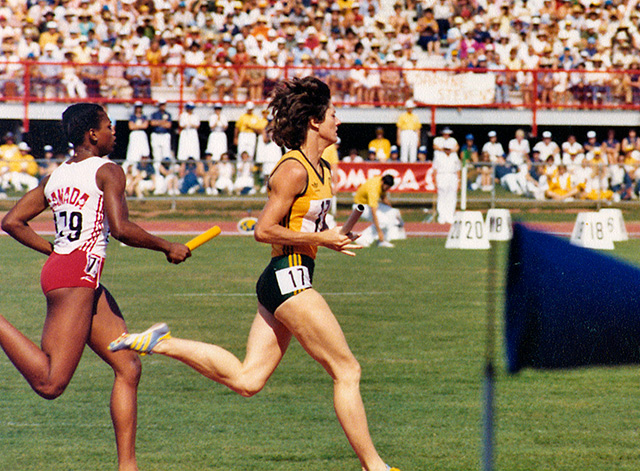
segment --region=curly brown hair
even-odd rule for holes
[[[290,149],[299,149],[306,139],[306,134],[311,118],[321,122],[325,120],[325,115],[330,105],[331,95],[329,87],[322,81],[314,77],[307,77],[303,78],[295,78],[279,83],[274,92],[273,97],[269,105],[273,118],[269,126],[274,142],[281,146],[285,146]]]

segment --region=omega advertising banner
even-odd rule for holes
[[[433,179],[431,162],[425,163],[350,163],[340,162],[338,166],[337,177],[337,191],[342,192],[355,192],[360,185],[370,178],[378,175],[389,174],[393,175],[395,179],[395,184],[391,191],[396,192],[429,193],[435,193],[436,189]]]

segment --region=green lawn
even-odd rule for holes
[[[480,469],[481,397],[484,346],[487,251],[444,250],[444,239],[413,239],[398,242],[394,250],[364,249],[354,259],[321,249],[314,284],[332,306],[363,369],[362,390],[375,443],[385,460],[405,471]],[[142,357],[144,369],[139,398],[138,458],[142,470],[207,470],[358,471],[360,467],[333,414],[330,378],[294,341],[281,365],[261,394],[247,400],[200,376],[178,362],[158,356]],[[640,416],[637,368],[586,369],[566,372],[525,371],[517,376],[505,375],[502,353],[498,354],[496,468],[504,470],[636,470],[640,465]],[[142,330],[157,321],[167,321],[175,335],[217,343],[242,357],[250,323],[255,313],[254,283],[269,258],[269,249],[245,237],[221,237],[197,250],[192,259],[180,266],[170,266],[161,254],[111,244],[103,281],[119,302],[132,330]],[[48,403],[35,395],[4,355],[0,355],[0,468],[10,471],[115,470],[115,449],[108,408],[112,373],[88,348],[72,383],[60,399]],[[38,280],[43,258],[6,237],[0,237],[0,311],[34,340],[40,337],[45,307]],[[639,262],[640,241],[620,243],[614,255]],[[498,244],[500,281],[507,245]]]

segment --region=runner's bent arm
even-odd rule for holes
[[[282,245],[314,245],[323,246],[341,252],[348,248],[354,248],[349,245],[352,241],[350,237],[341,234],[336,230],[327,230],[320,232],[298,232],[284,227],[279,224],[291,208],[296,197],[303,192],[307,183],[307,171],[300,163],[290,160],[282,163],[271,177],[269,181],[271,192],[268,200],[258,219],[254,234],[255,239],[260,242]]]
[[[53,251],[53,244],[37,234],[31,227],[28,222],[41,213],[49,206],[44,195],[44,187],[49,177],[43,179],[39,186],[25,194],[5,216],[2,221],[2,229],[22,244],[46,255],[50,255]]]
[[[180,263],[191,255],[189,250],[184,244],[173,243],[149,233],[130,220],[125,195],[125,189],[126,179],[122,168],[111,163],[102,166],[97,172],[96,179],[98,186],[104,193],[105,214],[109,224],[110,231],[114,238],[130,246],[144,248],[163,252],[171,263]]]

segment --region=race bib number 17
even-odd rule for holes
[[[311,280],[308,268],[305,266],[295,266],[275,271],[277,281],[281,294],[285,295],[293,292],[311,287]]]

